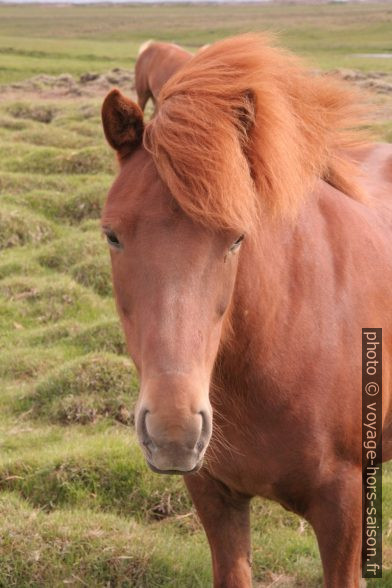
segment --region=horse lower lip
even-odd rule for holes
[[[151,470],[155,473],[166,475],[186,475],[190,474],[195,473],[200,470],[202,466],[203,460],[200,460],[195,466],[195,467],[190,470],[186,471],[178,470],[172,469],[174,470],[161,470],[157,468],[147,460],[146,460],[148,465]]]

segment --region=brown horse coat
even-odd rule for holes
[[[110,247],[117,305],[131,355],[139,371],[141,390],[136,412],[136,426],[142,448],[151,468],[162,473],[183,473],[211,545],[215,587],[242,588],[251,586],[249,502],[253,496],[269,497],[308,519],[316,532],[323,565],[325,585],[331,588],[358,587],[361,550],[362,474],[361,451],[361,327],[383,327],[383,460],[392,458],[391,367],[392,339],[391,285],[392,281],[392,146],[367,144],[351,127],[357,115],[357,96],[331,80],[311,76],[295,59],[252,34],[217,43],[188,63],[169,81],[160,97],[159,113],[145,129],[139,107],[114,90],[103,104],[103,123],[108,142],[118,151],[120,166],[101,219]]]
[[[192,54],[175,44],[171,43],[157,42],[151,41],[144,44],[140,47],[138,58],[135,65],[135,87],[138,99],[138,103],[143,111],[147,102],[151,98],[155,107],[160,90],[167,80],[184,64],[191,59]]]

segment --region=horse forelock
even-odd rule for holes
[[[348,153],[364,145],[363,135],[353,127],[361,121],[363,111],[357,93],[333,79],[314,75],[289,53],[273,47],[270,37],[252,34],[246,34],[219,42],[205,49],[186,64],[167,82],[160,95],[158,114],[146,128],[145,146],[151,152],[160,175],[181,207],[204,224],[222,228],[234,228],[250,231],[263,214],[294,215],[317,179],[322,178],[352,197],[361,198],[362,194],[357,182],[358,170]]]

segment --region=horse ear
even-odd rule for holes
[[[120,158],[126,157],[140,145],[142,141],[144,128],[143,113],[137,104],[123,95],[118,89],[113,89],[106,97],[102,106],[102,119],[103,127],[107,141],[117,152]]]

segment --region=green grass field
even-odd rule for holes
[[[0,85],[0,588],[55,587],[209,587],[211,580],[209,549],[180,478],[155,476],[146,468],[132,429],[132,406],[137,394],[137,378],[127,356],[112,297],[108,252],[99,230],[99,211],[115,172],[114,156],[104,141],[98,112],[104,95],[49,97],[45,90],[3,92]],[[117,67],[132,69],[140,42],[150,38],[176,41],[191,49],[240,31],[268,29],[280,33],[283,44],[308,58],[315,67],[323,69],[345,68],[392,73],[392,60],[355,57],[359,53],[383,53],[392,51],[392,5],[332,5],[318,6],[72,6],[0,6],[0,84],[6,85],[42,74],[78,76],[86,72],[105,72]],[[271,502],[257,500],[253,506],[254,585],[315,588],[321,585],[321,564],[312,530],[298,518]],[[392,586],[392,469],[384,468],[384,579],[369,582],[369,586]],[[386,140],[392,140],[392,126],[388,117],[392,96],[374,94],[384,113],[374,125]]]
[[[269,30],[279,33],[284,44],[306,56],[321,68],[358,67],[365,70],[383,69],[392,73],[392,60],[385,59],[381,62],[372,58],[359,58],[352,55],[364,53],[381,53],[391,51],[392,4],[335,4],[318,6],[280,5],[206,5],[148,6],[144,5],[106,6],[0,6],[0,84],[40,73],[55,74],[66,72],[76,74],[91,70],[104,71],[116,66],[129,67],[134,61],[138,44],[149,38],[179,42],[192,50],[223,37],[247,31]]]

